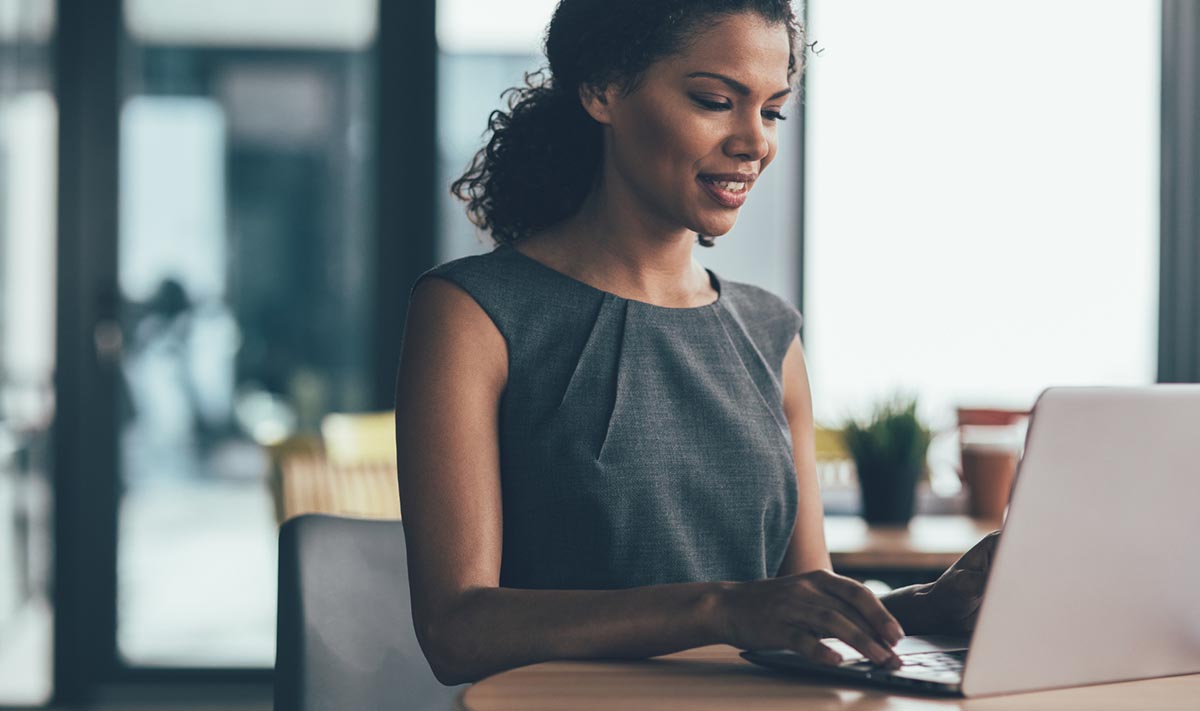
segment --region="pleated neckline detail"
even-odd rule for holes
[[[718,276],[705,266],[705,271],[709,277],[710,283],[717,292],[717,299],[710,303],[692,307],[669,307],[620,296],[616,294],[599,288],[563,273],[519,251],[508,244],[502,244],[493,251],[497,256],[508,256],[514,262],[528,265],[531,269],[548,276],[573,284],[578,288],[624,303],[650,314],[685,317],[691,314],[707,314],[723,305],[724,287]]]

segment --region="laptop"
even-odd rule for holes
[[[1002,534],[997,546],[975,630],[969,638],[911,637],[901,641],[894,650],[904,664],[895,671],[876,666],[836,639],[825,641],[848,658],[838,667],[809,662],[787,650],[750,650],[741,655],[753,663],[806,675],[857,680],[864,683],[935,694],[970,697],[1113,682],[1200,672],[1200,385],[1166,384],[1137,387],[1056,387],[1045,390],[1035,403]]]

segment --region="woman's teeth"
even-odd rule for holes
[[[728,192],[739,193],[745,192],[748,184],[744,182],[712,181],[712,184]]]

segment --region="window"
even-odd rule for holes
[[[940,426],[953,424],[954,406],[969,404],[1028,408],[1048,385],[1152,383],[1155,376],[1158,245],[1159,4],[1135,1],[966,3],[944,0],[896,3],[879,0],[813,0],[809,5],[809,39],[823,52],[810,59],[807,91],[806,344],[817,419],[834,425],[900,388],[919,394],[922,414]]]

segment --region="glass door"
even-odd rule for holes
[[[117,547],[117,655],[126,667],[266,668],[274,664],[277,504],[271,479],[273,450],[290,439],[315,432],[325,413],[369,409],[372,401],[373,235],[372,225],[373,59],[377,9],[375,1],[222,0],[202,3],[125,0],[119,155],[118,325],[120,342],[118,395],[114,415],[119,423],[119,501]]]
[[[51,50],[55,21],[53,0],[0,0],[0,706],[31,706],[48,702],[52,686],[52,609],[50,589],[52,550],[50,481],[48,471],[48,434],[53,411],[56,178],[57,107],[54,95]]]

